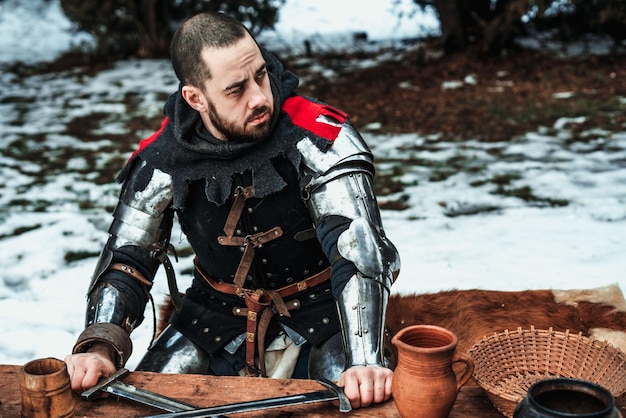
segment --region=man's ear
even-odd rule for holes
[[[182,87],[182,96],[187,103],[195,110],[199,112],[207,112],[207,107],[206,103],[204,99],[204,95],[195,87],[186,85]]]

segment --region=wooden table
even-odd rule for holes
[[[180,375],[143,372],[131,372],[123,381],[141,388],[159,393],[184,402],[202,407],[324,390],[317,382],[308,380],[202,376],[203,375]],[[339,416],[362,417],[399,417],[393,399],[385,403],[354,410],[348,414],[342,414],[329,402],[270,409],[262,412],[229,415],[240,417],[319,417]],[[76,417],[139,417],[164,413],[160,410],[115,397],[94,401],[86,401],[75,394],[74,401]],[[501,414],[494,409],[482,389],[470,381],[460,391],[449,418],[502,418]],[[19,384],[20,365],[0,365],[0,418],[19,418],[21,410]],[[616,399],[622,413],[626,417],[626,396]]]

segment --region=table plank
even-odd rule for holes
[[[145,372],[131,372],[123,381],[200,407],[203,407],[325,390],[323,386],[312,380],[253,378],[168,374]],[[139,417],[164,413],[157,409],[115,397],[94,401],[87,401],[74,395],[75,417]],[[501,414],[494,409],[483,390],[471,382],[462,387],[449,418],[502,418]],[[20,409],[19,374],[21,366],[15,365],[0,365],[0,418],[20,418]],[[237,417],[319,417],[346,416],[329,402],[292,406],[242,414],[230,414]],[[350,417],[399,417],[393,399],[384,403],[365,408],[357,409],[350,413]],[[626,397],[622,396],[617,400],[622,414],[626,417]]]

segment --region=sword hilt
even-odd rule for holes
[[[338,386],[333,382],[325,378],[318,380],[318,384],[319,383],[331,390],[336,394],[339,402],[339,408],[340,412],[350,412],[352,408],[349,399],[345,395],[342,388]]]

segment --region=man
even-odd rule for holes
[[[243,25],[223,14],[205,13],[187,20],[174,35],[170,55],[181,86],[163,107],[166,117],[159,131],[142,142],[120,175],[123,186],[106,243],[89,287],[86,326],[67,361],[73,390],[81,392],[126,363],[132,346],[129,334],[141,322],[156,269],[163,263],[171,285],[175,309],[167,328],[161,333],[138,365],[138,369],[164,372],[308,378],[324,377],[338,381],[355,408],[390,399],[392,374],[384,352],[384,320],[390,288],[399,271],[399,257],[393,244],[385,237],[372,185],[374,169],[371,153],[342,111],[295,94],[298,79],[257,43]],[[175,290],[172,266],[168,259],[169,235],[175,214],[195,253],[194,280],[182,299]]]

